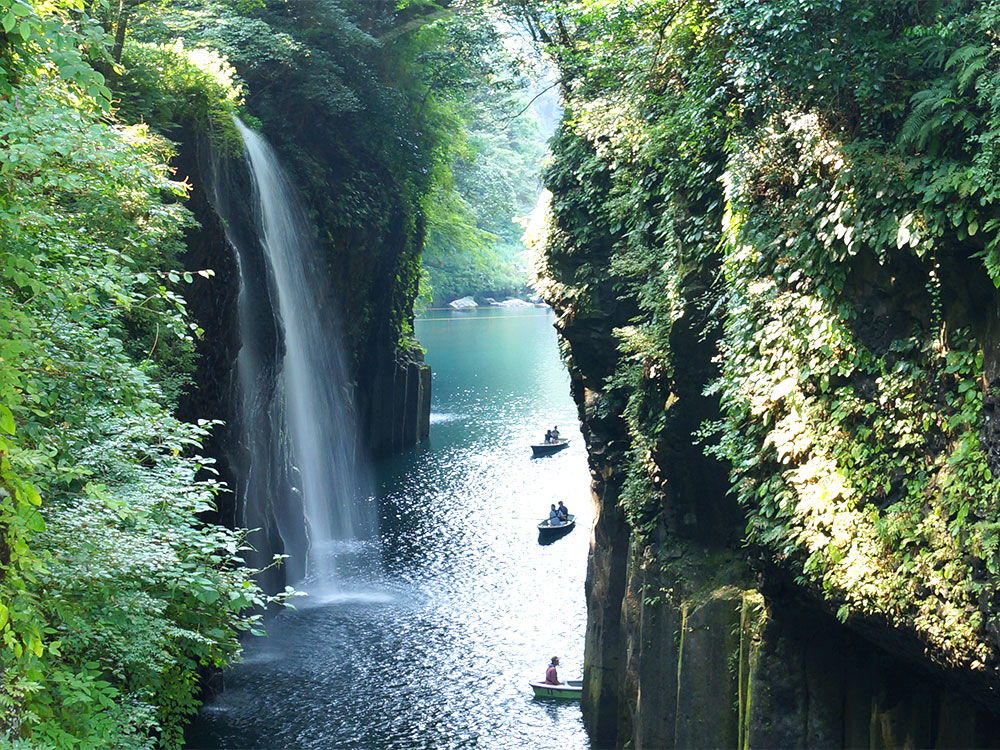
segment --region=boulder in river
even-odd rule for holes
[[[451,301],[448,306],[453,309],[469,309],[478,307],[477,302],[471,297],[465,297]]]
[[[532,304],[524,300],[514,298],[510,298],[498,304],[498,306],[505,308],[513,308],[511,309],[532,307]]]

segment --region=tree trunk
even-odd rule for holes
[[[132,8],[131,4],[126,5],[125,0],[119,0],[114,42],[111,52],[111,56],[114,64],[120,63],[122,53],[124,44],[127,25]]]

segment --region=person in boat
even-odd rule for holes
[[[551,431],[551,437],[553,441],[557,441],[561,438],[560,437],[557,425]]]
[[[568,521],[568,515],[569,517],[568,509],[561,500],[559,501],[556,510],[558,516],[560,520],[564,522]]]
[[[544,441],[545,443],[549,443],[553,441],[552,431],[551,430],[547,430],[545,434],[545,438]]]
[[[557,669],[559,663],[559,659],[557,656],[553,656],[546,670],[545,683],[548,684],[559,685],[563,684],[558,680]]]
[[[549,521],[549,525],[552,526],[562,523],[560,516],[555,504],[551,504],[550,508]]]

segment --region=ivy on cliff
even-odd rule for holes
[[[998,129],[995,27],[1000,17],[999,4],[944,0],[917,4],[901,2],[708,0],[692,3],[578,2],[571,8],[511,1],[550,47],[567,77],[568,128],[548,177],[554,193],[549,269],[555,277],[576,258],[575,277],[549,281],[548,291],[572,312],[610,279],[640,313],[619,335],[621,359],[603,394],[609,408],[625,416],[632,442],[632,465],[622,498],[640,540],[665,510],[663,444],[691,437],[672,433],[669,418],[678,356],[672,345],[680,320],[709,316],[721,329],[718,377],[707,396],[721,400],[721,417],[700,432],[706,449],[730,466],[733,488],[747,515],[746,539],[846,616],[868,614],[918,635],[938,660],[980,668],[1000,662],[997,584],[1000,487],[990,453],[994,435],[983,403],[995,397],[998,199],[994,150]],[[589,265],[603,244],[610,269]]]
[[[632,443],[622,498],[630,518],[641,537],[655,526],[662,507],[663,473],[656,460],[664,445],[674,368],[670,331],[691,303],[703,308],[712,305],[711,261],[720,240],[724,197],[719,179],[725,167],[726,114],[730,95],[724,84],[722,66],[725,49],[712,22],[710,4],[659,2],[633,7],[622,4],[583,4],[576,15],[563,14],[562,26],[548,29],[544,36],[566,38],[556,55],[565,69],[581,71],[569,81],[570,109],[545,180],[556,195],[553,207],[555,222],[548,249],[551,263],[604,246],[611,265],[578,268],[573,281],[560,288],[546,282],[546,296],[559,298],[581,289],[580,300],[572,303],[574,314],[586,314],[586,298],[608,278],[618,295],[635,303],[640,315],[618,333],[621,356],[618,369],[604,386],[606,409],[621,412],[628,426]]]
[[[840,76],[817,91],[791,81],[770,91],[783,106],[732,141],[726,271],[729,294],[723,377],[717,385],[725,407],[722,453],[732,462],[736,491],[751,513],[748,539],[767,547],[839,606],[841,618],[857,610],[914,630],[944,658],[979,667],[996,660],[995,625],[998,482],[989,468],[983,441],[983,343],[974,333],[987,321],[974,309],[976,296],[989,300],[995,239],[990,221],[997,198],[993,173],[981,168],[979,140],[989,132],[989,97],[961,95],[970,77],[962,50],[979,35],[987,20],[959,4],[940,4],[934,14],[899,15],[855,6],[830,36],[846,42],[843,50],[827,48],[803,30],[792,42],[821,45],[812,52]],[[926,102],[942,87],[956,96],[955,107],[931,125]],[[976,272],[971,257],[983,258],[979,281],[957,277]],[[851,51],[861,46],[870,52],[861,59]]]

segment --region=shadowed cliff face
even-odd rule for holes
[[[738,631],[741,591],[725,578],[719,585],[726,591],[695,608],[689,599],[693,591],[714,580],[714,566],[736,556],[727,546],[740,539],[743,517],[727,493],[726,468],[694,446],[693,432],[718,409],[716,401],[701,394],[716,369],[712,362],[717,335],[706,335],[704,312],[691,305],[674,329],[674,344],[682,354],[670,374],[643,373],[641,394],[613,383],[620,362],[618,330],[629,325],[640,313],[635,301],[621,295],[622,280],[606,273],[616,238],[610,230],[603,232],[599,209],[580,200],[582,194],[593,195],[595,186],[607,188],[602,169],[588,171],[596,154],[566,128],[554,144],[568,162],[550,172],[548,188],[554,193],[552,222],[541,279],[544,296],[557,312],[557,328],[565,345],[574,392],[589,453],[596,515],[587,580],[588,619],[583,706],[589,732],[597,747],[735,746],[738,720],[729,714],[737,682],[729,668],[734,625]],[[648,453],[650,495],[627,513],[621,495],[630,463],[627,455],[633,445],[625,410],[665,412],[667,422]],[[703,289],[712,269],[708,267],[689,276],[691,287]],[[632,530],[639,524],[646,528],[639,544]],[[709,715],[710,704],[720,706],[721,717]],[[738,568],[734,581],[748,576]],[[681,654],[686,652],[685,671],[681,671]],[[694,633],[685,643],[679,636]],[[697,634],[711,633],[707,641]]]
[[[225,423],[214,429],[205,447],[205,454],[219,459],[220,480],[233,487],[233,476],[225,457],[230,425],[234,416],[231,400],[239,344],[237,299],[239,288],[238,270],[222,222],[211,200],[213,180],[229,185],[228,194],[249,196],[251,191],[248,172],[237,158],[220,158],[206,139],[187,129],[175,137],[180,146],[175,161],[178,177],[193,186],[187,203],[197,222],[197,226],[189,231],[185,264],[188,269],[211,269],[215,275],[207,279],[197,275],[186,298],[190,310],[205,333],[198,342],[199,357],[193,385],[180,404],[181,418],[191,421],[202,419],[221,420]],[[248,202],[227,207],[232,215],[244,217],[230,228],[239,233],[245,243],[254,242],[252,213]],[[235,509],[228,494],[219,498],[220,521],[232,528],[235,524]],[[274,337],[273,324],[268,320],[260,334]]]
[[[588,449],[595,514],[586,583],[588,618],[585,652],[583,707],[590,737],[606,744],[619,744],[627,739],[628,703],[625,690],[626,634],[620,625],[629,559],[629,532],[619,502],[622,478],[620,469],[628,446],[627,431],[621,416],[621,406],[610,401],[603,384],[614,371],[617,357],[613,342],[613,329],[626,324],[635,313],[635,307],[617,298],[614,280],[590,278],[577,284],[577,271],[591,263],[603,264],[610,254],[614,236],[595,218],[586,202],[578,198],[579,184],[569,171],[562,173],[564,178],[548,187],[568,200],[553,209],[562,212],[559,222],[568,226],[586,226],[595,228],[587,243],[551,245],[544,259],[543,295],[556,311],[556,326],[564,346],[573,396],[577,404],[582,433]]]
[[[594,533],[588,678],[583,708],[599,745],[670,746],[976,745],[996,726],[1000,668],[1000,483],[997,418],[1000,231],[995,159],[981,148],[1000,134],[995,78],[980,73],[1000,11],[994,6],[946,0],[918,8],[905,2],[734,3],[703,0],[677,5],[610,3],[537,21],[563,65],[568,114],[546,177],[553,194],[543,294],[565,313],[561,328],[580,383],[574,391],[593,440],[596,500],[608,524]]]

